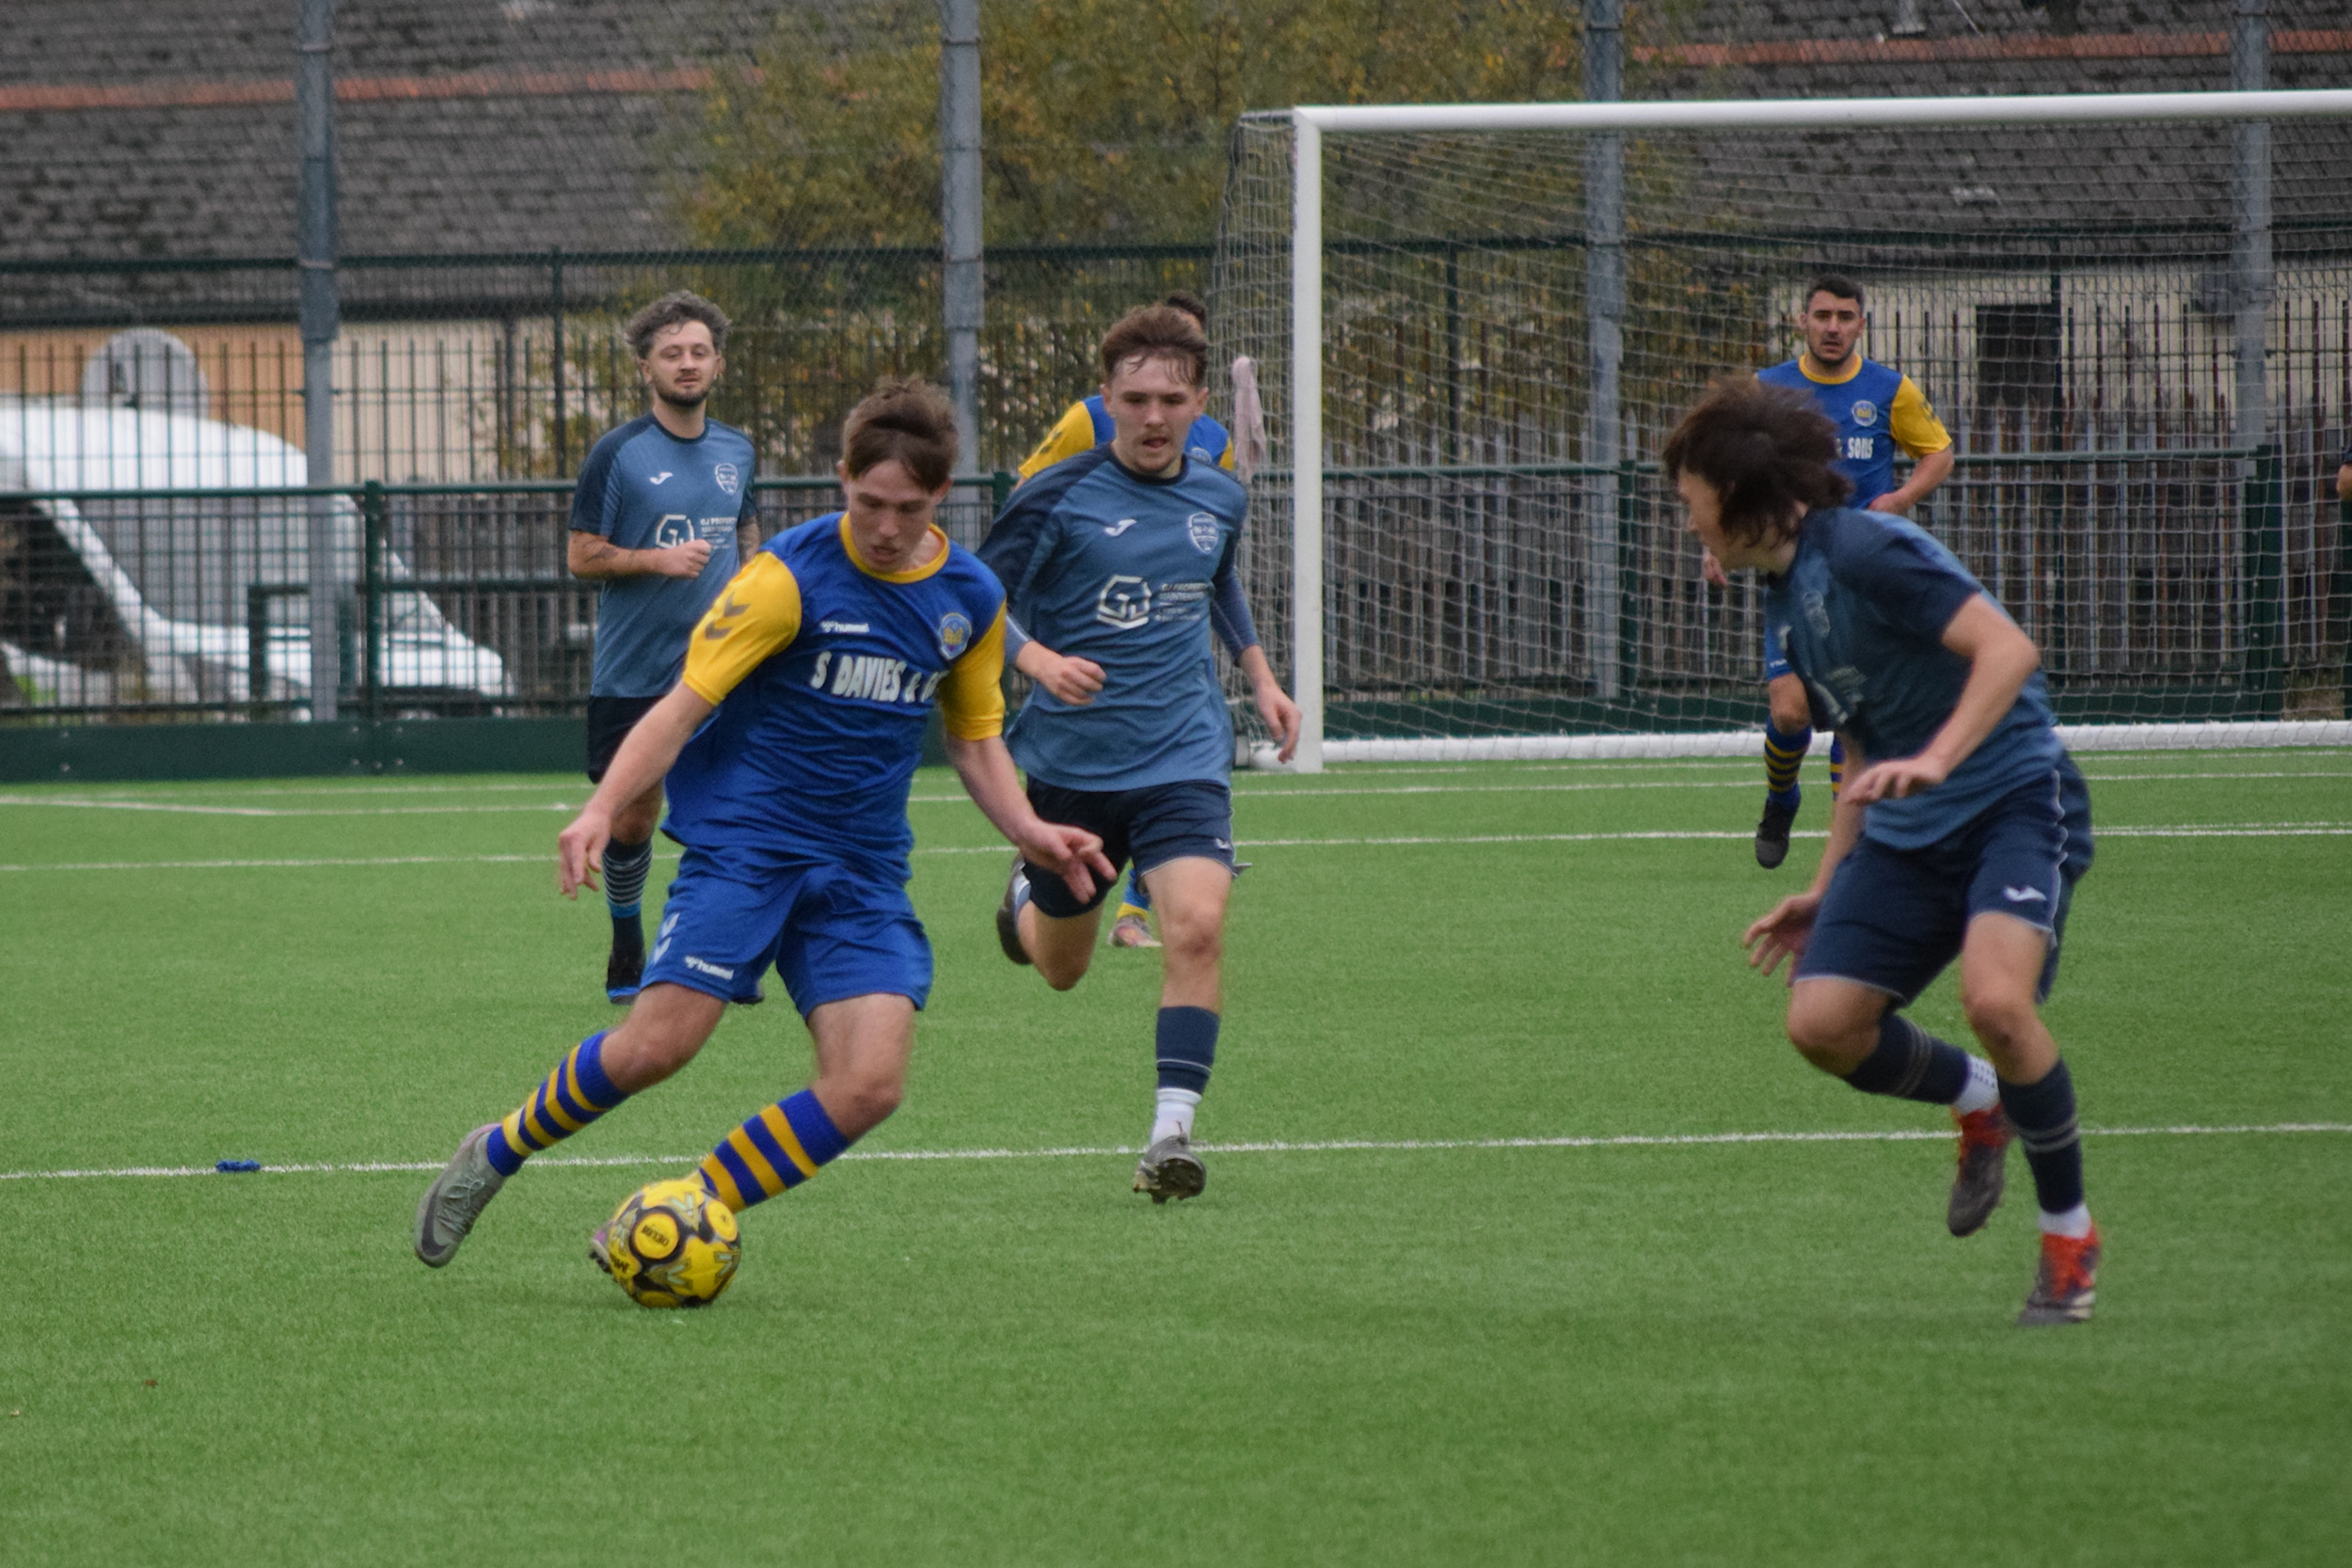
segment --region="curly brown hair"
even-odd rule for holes
[[[954,410],[946,395],[934,384],[917,377],[885,379],[852,409],[843,425],[844,466],[850,479],[859,478],[882,462],[897,461],[926,489],[936,491],[948,484],[960,451]]]
[[[1184,308],[1165,303],[1131,309],[1115,324],[1101,342],[1101,356],[1105,385],[1121,366],[1136,360],[1164,360],[1187,386],[1198,388],[1205,382],[1209,346],[1200,324]]]
[[[678,290],[655,300],[636,312],[623,327],[624,338],[635,356],[642,360],[648,356],[656,338],[666,329],[689,321],[700,321],[710,332],[715,352],[723,354],[731,325],[728,317],[715,303],[692,292]]]
[[[1764,384],[1752,373],[1719,378],[1667,438],[1661,456],[1670,484],[1687,471],[1705,481],[1721,498],[1722,528],[1742,544],[1777,543],[1794,535],[1797,523],[1809,510],[1844,504],[1852,485],[1832,467],[1837,455],[1836,431],[1809,396],[1796,389]]]

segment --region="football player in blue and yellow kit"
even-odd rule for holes
[[[2008,1142],[2022,1142],[2040,1202],[2041,1260],[2021,1324],[2078,1323],[2090,1316],[2101,1241],[2085,1201],[2075,1098],[2069,1071],[2038,1011],[2055,977],[2069,905],[2092,852],[2087,786],[2058,738],[2035,645],[1951,554],[1913,523],[1843,504],[1850,485],[1832,465],[1838,433],[1804,394],[1741,376],[1718,384],[1676,429],[1662,454],[1696,537],[1724,567],[1763,573],[1772,625],[1817,721],[1843,737],[1853,774],[1840,793],[1821,863],[1808,893],[1784,900],[1745,932],[1754,965],[1765,973],[1793,958],[1787,1034],[1807,1061],[1862,1091],[1949,1106],[1962,1132],[1947,1226],[1957,1236],[1979,1229],[2000,1199]],[[1962,1007],[1990,1063],[1930,1035],[1901,1012],[1957,958],[1962,967]]]
[[[1025,483],[1056,464],[1109,443],[1116,428],[1100,390],[1072,404],[1019,467],[1020,478]],[[1112,927],[1110,942],[1120,947],[1158,947],[1150,924],[1151,898],[1138,867],[1131,869]],[[1179,438],[1187,457],[1232,471],[1236,461],[1233,444],[1227,429],[1204,410]],[[1206,330],[1207,307],[1192,293],[1179,289],[1163,297],[1158,303],[1184,310]]]
[[[1867,326],[1862,288],[1843,274],[1826,273],[1810,281],[1800,325],[1807,347],[1797,358],[1758,372],[1758,380],[1804,391],[1837,432],[1836,471],[1850,481],[1854,505],[1887,515],[1903,516],[1947,478],[1953,465],[1950,436],[1911,377],[1864,356],[1860,347]],[[1797,776],[1813,736],[1802,684],[1788,669],[1768,626],[1764,659],[1771,719],[1765,743],[1768,795],[1755,838],[1756,858],[1769,870],[1784,863],[1802,794]],[[1894,465],[1898,448],[1915,461],[1911,476],[1899,486],[1895,483]],[[1845,759],[1833,744],[1832,779],[1834,790]]]
[[[906,895],[912,835],[904,811],[930,710],[942,710],[950,759],[975,801],[1028,862],[1087,895],[1116,876],[1094,833],[1043,822],[1027,803],[1001,735],[1004,594],[993,575],[935,526],[956,458],[953,411],[934,387],[889,383],[853,409],[844,428],[846,510],[784,531],[755,554],[692,631],[681,681],[631,731],[590,802],[558,838],[564,894],[593,883],[622,808],[668,778],[672,811],[664,830],[685,847],[638,1000],[622,1024],[584,1039],[510,1116],[470,1132],[419,1205],[415,1251],[435,1268],[447,1263],[497,1188],[528,1159],[678,1070],[699,1052],[730,1002],[749,1002],[772,965],[803,1017],[816,1047],[814,1082],[730,1132],[698,1167],[706,1190],[738,1212],[804,1181],[895,1109],[933,969],[928,941]]]
[[[601,582],[587,721],[587,774],[599,784],[628,730],[678,681],[691,627],[760,542],[754,499],[755,448],[743,432],[706,417],[706,402],[723,371],[728,320],[715,304],[681,290],[639,310],[623,330],[651,397],[651,411],[609,433],[594,446],[577,479],[567,546],[567,564],[574,576]],[[606,974],[607,995],[616,1004],[635,997],[645,953],[640,911],[662,797],[658,781],[618,810],[603,873],[612,933]]]
[[[1288,758],[1297,742],[1299,710],[1276,682],[1251,623],[1233,562],[1248,495],[1230,474],[1187,453],[1184,439],[1204,405],[1208,341],[1188,313],[1158,305],[1129,312],[1103,341],[1104,397],[1116,426],[1112,442],[1055,466],[1022,486],[992,527],[979,553],[1008,589],[1009,640],[1037,683],[1008,737],[1039,813],[1097,832],[1113,866],[1138,865],[1160,915],[1166,972],[1154,1032],[1158,1084],[1153,1128],[1134,1185],[1158,1202],[1200,1193],[1206,1172],[1190,1144],[1195,1111],[1207,1084],[1221,1025],[1221,928],[1234,868],[1229,783],[1234,739],[1210,642],[1213,625],[1252,683],[1259,710]],[[1105,888],[1087,888],[1035,862],[1017,862],[997,916],[999,939],[1011,960],[1035,964],[1056,990],[1073,988],[1089,969]]]

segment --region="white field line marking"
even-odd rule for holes
[[[1954,1135],[1947,1130],[1734,1132],[1713,1133],[1385,1140],[1369,1139],[1286,1140],[1200,1144],[1202,1151],[1223,1153],[1407,1152],[1541,1148],[1674,1148],[1857,1143],[1947,1142]],[[0,1171],[0,1181],[117,1178],[168,1178],[240,1174],[343,1174],[418,1173],[443,1169],[442,1161],[265,1164],[259,1172],[223,1173],[210,1165]],[[840,1157],[846,1161],[905,1162],[1014,1161],[1132,1156],[1141,1150],[1129,1145],[1023,1149],[993,1148],[928,1150],[852,1150]],[[2082,1128],[2083,1135],[2094,1137],[2270,1135],[2352,1132],[2352,1123],[2290,1122],[2267,1124]],[[531,1167],[600,1168],[691,1165],[704,1157],[697,1155],[543,1156],[529,1162]]]
[[[483,815],[527,813],[578,812],[580,803],[561,801],[530,804],[451,805],[393,807],[301,808],[239,806],[182,801],[102,798],[35,797],[0,795],[0,806],[42,807],[270,818]]]
[[[553,864],[553,853],[476,855],[222,859],[165,861],[0,863],[0,874],[17,873],[215,869],[314,868],[472,864]],[[1666,841],[1748,841],[1753,832],[1661,830],[1575,833],[1237,839],[1237,848],[1424,846]],[[2099,838],[2190,838],[2352,836],[2352,822],[2295,822],[2291,823],[2101,827],[2096,832]],[[977,846],[917,846],[914,855],[1004,855],[1009,846],[993,844]],[[1822,839],[1821,831],[1797,831],[1792,839]],[[678,852],[662,849],[656,852],[657,860],[676,861]]]
[[[0,807],[100,810],[265,818],[315,818],[576,813],[582,803],[560,800],[546,802],[333,808],[249,806],[132,797],[0,795]],[[1753,787],[1753,779],[1613,781],[1590,783],[1531,782],[1496,784],[1442,784],[1361,787],[1289,787],[1253,784],[1234,790],[1234,800],[1254,800],[1311,798],[1483,794],[1569,793]],[[2306,770],[2096,773],[2084,775],[2091,783],[2217,780],[2234,781],[2352,778],[2352,770]],[[966,804],[969,797],[961,794],[910,795],[909,804]],[[293,790],[252,792],[292,794]],[[357,789],[334,793],[363,793]]]

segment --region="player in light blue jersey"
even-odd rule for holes
[[[1206,1173],[1190,1142],[1195,1112],[1207,1084],[1221,1025],[1221,930],[1234,866],[1229,784],[1234,739],[1210,642],[1213,625],[1253,684],[1259,711],[1289,757],[1298,736],[1299,710],[1276,682],[1254,631],[1233,562],[1248,496],[1228,473],[1186,454],[1183,439],[1205,403],[1206,339],[1187,313],[1163,305],[1129,312],[1103,341],[1104,395],[1116,425],[1113,441],[1060,463],[1024,484],[993,525],[979,552],[1009,593],[1009,647],[1037,684],[1008,736],[1039,814],[1097,832],[1114,867],[1133,860],[1142,872],[1160,918],[1166,973],[1154,1033],[1158,1085],[1152,1131],[1134,1185],[1159,1202],[1199,1194]],[[1081,889],[1043,866],[1017,862],[997,918],[999,940],[1014,962],[1034,964],[1057,990],[1073,988],[1090,965],[1104,889]]]
[[[2037,1009],[2054,979],[2072,892],[2092,857],[2087,788],[2056,736],[2035,645],[1949,552],[1908,521],[1842,505],[1849,483],[1833,470],[1835,430],[1803,394],[1743,376],[1719,383],[1670,436],[1663,457],[1699,542],[1725,567],[1763,573],[1772,620],[1819,723],[1843,737],[1853,772],[1841,792],[1811,891],[1784,901],[1746,931],[1753,963],[1766,974],[1793,958],[1788,1035],[1808,1061],[1864,1091],[1950,1106],[1962,1132],[1947,1225],[1956,1236],[1980,1228],[1999,1200],[2010,1132],[2023,1144],[2040,1201],[2041,1263],[2020,1323],[2080,1323],[2090,1315],[2101,1239],[2085,1202],[2074,1092],[2069,1071]],[[1902,1012],[1956,957],[1962,965],[1962,1006],[1991,1065],[1927,1034]]]
[[[1915,383],[1901,372],[1867,357],[1860,349],[1867,326],[1862,287],[1842,274],[1824,273],[1810,281],[1799,325],[1807,346],[1797,358],[1758,372],[1758,380],[1804,391],[1836,430],[1837,454],[1834,468],[1850,482],[1853,503],[1870,511],[1904,516],[1948,477],[1954,463],[1952,440]],[[1784,862],[1803,794],[1797,777],[1813,737],[1803,684],[1789,670],[1768,626],[1763,657],[1771,720],[1765,740],[1767,799],[1754,841],[1757,862],[1771,870]],[[1898,450],[1915,460],[1910,478],[1897,485],[1893,467]],[[1842,774],[1844,759],[1835,742],[1830,762],[1833,793]]]
[[[722,372],[729,323],[717,305],[682,291],[645,306],[624,329],[651,396],[651,410],[600,438],[580,470],[575,489],[566,562],[575,576],[601,582],[588,719],[588,778],[599,784],[628,731],[675,685],[686,657],[688,633],[760,540],[753,491],[755,448],[743,432],[706,417],[706,402]],[[612,1002],[626,1002],[639,992],[644,952],[641,908],[662,798],[659,780],[619,810],[605,867],[605,891],[612,929],[605,987]]]
[[[933,967],[927,939],[909,900],[907,800],[930,712],[942,712],[950,759],[977,806],[1032,864],[1088,894],[1115,876],[1093,833],[1043,822],[1027,803],[1000,734],[1004,593],[993,575],[934,524],[957,454],[953,410],[934,387],[893,382],[860,403],[844,425],[844,511],[785,531],[757,551],[691,633],[682,678],[629,733],[589,804],[558,838],[563,891],[592,884],[622,811],[669,776],[673,811],[665,830],[686,848],[638,1001],[619,1026],[585,1038],[513,1113],[469,1134],[419,1205],[414,1249],[429,1266],[446,1265],[496,1190],[522,1163],[678,1070],[701,1050],[729,1004],[753,1001],[761,975],[772,965],[805,1020],[817,1058],[813,1083],[749,1117],[716,1146],[695,1173],[709,1194],[738,1212],[803,1182],[896,1109]],[[591,1254],[606,1264],[601,1230]]]
[[[1018,467],[1023,483],[1070,458],[1110,443],[1116,430],[1103,394],[1100,390],[1073,404]],[[1110,934],[1111,945],[1124,947],[1159,947],[1150,922],[1151,900],[1139,868],[1131,868]],[[1186,456],[1231,471],[1235,468],[1237,453],[1230,433],[1216,419],[1202,411],[1179,439]],[[1158,303],[1184,310],[1207,330],[1207,307],[1189,291],[1178,290],[1164,296]]]

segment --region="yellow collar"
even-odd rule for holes
[[[950,541],[935,523],[928,531],[937,540],[939,547],[930,560],[922,564],[896,572],[883,571],[867,564],[860,555],[854,542],[849,519],[845,511],[839,522],[839,537],[846,554],[855,567],[869,577],[894,583],[909,583],[922,580],[935,574],[944,567],[950,552]]]
[[[1801,351],[1798,363],[1801,372],[1810,381],[1822,385],[1841,385],[1853,379],[1858,373],[1864,362],[1864,356],[1858,351],[1850,355],[1847,371],[1842,374],[1816,373],[1817,363],[1808,350]]]

